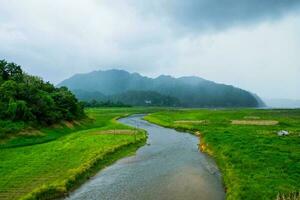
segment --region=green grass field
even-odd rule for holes
[[[145,117],[148,120],[157,124],[164,126],[192,132],[201,135],[201,143],[200,148],[214,157],[222,173],[223,178],[226,191],[226,199],[231,200],[265,200],[276,199],[278,194],[297,194],[300,190],[300,110],[250,110],[245,109],[241,110],[204,110],[172,110],[155,113]],[[278,130],[286,130],[291,133],[287,136],[277,136]]]
[[[145,132],[139,130],[137,134],[133,128],[117,123],[114,119],[134,113],[147,112],[155,109],[133,108],[117,108],[111,109],[108,108],[104,109],[91,109],[85,110],[91,119],[82,121],[79,123],[61,125],[57,127],[45,128],[38,131],[39,134],[25,134],[17,135],[1,141],[0,150],[0,200],[21,198],[30,199],[42,198],[43,199],[52,198],[65,195],[67,191],[77,186],[96,171],[118,159],[134,152],[139,146],[145,142],[146,136]],[[117,134],[119,130],[125,130],[134,130],[125,134]],[[112,133],[103,130],[114,130],[112,135]]]
[[[171,110],[152,108],[101,108],[85,110],[89,118],[75,123],[64,123],[54,126],[37,130],[27,129],[25,123],[25,131],[0,139],[0,199],[46,199],[60,197],[66,195],[68,191],[75,188],[96,172],[120,158],[129,155],[145,142],[146,137],[144,132],[140,130],[136,136],[134,128],[123,125],[116,122],[117,118],[136,113],[155,112],[144,118],[150,121],[160,125],[190,132],[201,135],[201,149],[214,157],[222,173],[228,200],[247,199],[252,200],[275,199],[278,194],[290,195],[300,192],[300,110],[257,110],[251,109],[229,110]],[[287,130],[291,134],[281,137],[277,136],[278,130]]]

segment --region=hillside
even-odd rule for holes
[[[42,125],[51,125],[66,120],[70,121],[84,117],[84,112],[82,106],[71,92],[65,87],[58,88],[48,82],[43,81],[41,78],[26,74],[18,64],[10,63],[4,60],[0,60],[0,137],[7,137],[8,133],[16,132],[21,129],[27,124]]]
[[[99,70],[84,74],[77,74],[61,82],[58,86],[66,86],[76,94],[79,99],[86,100],[96,99],[99,100],[110,100],[117,99],[123,102],[122,97],[126,92],[126,99],[133,99],[137,96],[139,97],[143,95],[141,92],[156,92],[149,96],[153,96],[158,97],[159,95],[166,96],[174,99],[169,106],[202,107],[256,107],[263,106],[261,100],[255,95],[249,92],[233,86],[217,83],[194,76],[175,78],[171,76],[162,75],[156,78],[151,78],[143,76],[137,73],[132,73],[122,70],[111,70],[103,71]],[[137,104],[133,101],[125,101],[135,106]],[[148,102],[153,100],[145,97],[144,101]],[[130,98],[127,96],[131,95]],[[174,102],[178,100],[175,104]]]

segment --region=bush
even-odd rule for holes
[[[0,138],[4,138],[9,134],[13,133],[18,132],[25,128],[26,126],[24,122],[13,122],[9,120],[0,120]]]

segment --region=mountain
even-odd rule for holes
[[[137,73],[130,73],[126,71],[113,69],[114,70],[100,71],[95,71],[85,74],[77,74],[61,82],[58,86],[66,86],[75,93],[78,98],[83,100],[92,99],[98,99],[126,101],[126,104],[137,105],[133,98],[139,98],[140,100],[145,102],[149,100],[149,95],[153,98],[163,99],[164,98],[171,98],[169,106],[200,107],[257,107],[263,104],[259,97],[249,92],[233,86],[217,83],[194,76],[188,76],[177,78],[171,77],[173,76],[162,75],[156,78],[151,78],[143,76]]]
[[[100,101],[106,101],[108,100],[107,96],[106,96],[102,93],[98,91],[94,90],[88,91],[80,89],[73,89],[72,91],[76,96],[77,98],[81,100],[88,101],[92,99],[94,99]]]
[[[257,95],[253,93],[252,94],[256,99],[258,103],[258,106],[256,107],[267,107],[267,106],[263,100]]]
[[[168,95],[163,95],[157,92],[151,91],[129,91],[122,93],[107,97],[114,102],[121,102],[126,105],[145,106],[151,105],[152,106],[171,106],[175,107],[181,105],[180,100],[175,97],[167,96]]]

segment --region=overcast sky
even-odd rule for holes
[[[175,76],[196,75],[206,79],[237,86],[251,91],[262,97],[300,99],[300,0],[294,0],[151,0],[22,0],[0,0],[0,58],[20,64],[28,73],[40,76],[46,80],[56,83],[77,73],[83,73],[95,70],[117,68],[139,73],[153,77],[162,74],[166,74]]]

